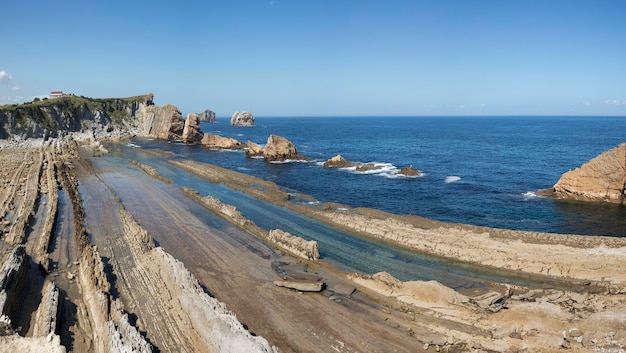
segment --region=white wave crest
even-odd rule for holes
[[[142,147],[136,144],[131,143],[127,143],[128,148],[129,147],[135,148],[139,148]]]
[[[461,177],[457,176],[447,176],[444,181],[446,183],[451,183],[456,182],[461,180]]]

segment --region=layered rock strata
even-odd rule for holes
[[[236,111],[231,117],[230,121],[230,125],[237,126],[253,126],[254,124],[254,118],[252,114],[250,112],[246,111],[241,111],[243,112]]]
[[[580,167],[565,173],[553,187],[553,191],[557,197],[591,201],[605,201],[616,203],[624,204],[626,197],[626,143],[623,143],[618,146],[608,151],[602,153]]]

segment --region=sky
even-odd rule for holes
[[[156,105],[174,104],[185,114],[211,109],[223,117],[244,109],[258,116],[444,116],[471,115],[626,115],[626,0],[492,0],[380,0],[234,0],[222,1],[66,0],[60,1],[6,0],[0,8],[0,104],[19,103],[57,91],[98,98],[125,97],[153,92]]]

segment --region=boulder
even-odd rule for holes
[[[195,144],[199,143],[203,139],[203,135],[200,130],[199,117],[196,113],[192,113],[188,115],[185,121],[184,128],[182,134],[182,139],[184,143],[189,144]]]
[[[355,166],[355,163],[347,160],[339,154],[324,162],[323,165],[324,167],[337,168],[346,168]]]
[[[216,122],[215,112],[212,111],[207,109],[201,113],[198,114],[199,121],[202,122]]]
[[[202,138],[200,143],[204,146],[208,148],[217,149],[232,149],[236,150],[244,148],[244,144],[232,138],[228,138],[217,135],[205,133]]]
[[[623,204],[625,199],[626,179],[626,143],[622,143],[618,146],[608,151],[602,153],[580,167],[568,172],[564,173],[557,183],[554,185],[553,190],[556,196],[559,197],[593,201],[605,201]]]
[[[297,148],[292,142],[285,138],[280,136],[274,135],[270,135],[265,146],[263,154],[265,160],[270,162],[274,161],[297,160],[304,160],[305,158],[297,153]]]
[[[421,171],[418,170],[413,167],[413,165],[408,166],[410,167],[404,167],[399,170],[401,171],[396,172],[395,175],[414,176],[419,176],[422,174]]]
[[[230,125],[239,126],[253,126],[254,124],[254,119],[253,115],[249,112],[245,111],[241,112],[237,111],[232,115],[230,122]]]
[[[257,144],[249,140],[244,148],[246,156],[247,157],[262,157],[264,152],[262,148]]]

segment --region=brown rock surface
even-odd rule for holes
[[[408,166],[410,167],[404,167],[400,169],[401,170],[395,173],[396,175],[413,176],[418,176],[422,175],[421,171],[418,170],[413,167],[413,165]]]
[[[142,135],[167,140],[177,140],[182,139],[182,135],[184,128],[185,122],[179,109],[171,104],[168,104],[163,106],[147,105],[142,105],[140,111],[140,115],[142,118]]]
[[[305,158],[297,153],[297,148],[292,142],[287,139],[283,137],[271,134],[268,138],[267,142],[264,149],[263,155],[265,160],[271,162],[280,162],[288,160],[304,160]]]
[[[248,141],[246,147],[244,148],[246,156],[247,157],[262,157],[263,155],[263,148],[262,148],[257,144],[251,141]]]
[[[279,229],[274,229],[269,232],[267,238],[272,242],[279,246],[281,248],[299,257],[309,260],[318,260],[320,256],[318,245],[316,241],[307,241],[301,238]]]
[[[244,148],[243,144],[235,139],[231,138],[228,138],[217,135],[205,133],[202,138],[200,143],[204,146],[208,148],[217,149],[234,149],[236,150]]]
[[[182,134],[182,139],[184,143],[189,144],[197,144],[202,140],[203,136],[202,132],[200,130],[200,122],[199,117],[196,113],[192,113],[188,115],[185,121],[184,128]]]
[[[593,201],[606,201],[616,203],[624,203],[625,198],[626,180],[626,143],[623,143],[618,146],[608,151],[602,153],[580,167],[565,173],[553,187],[555,194],[559,197]]]
[[[323,165],[324,167],[337,168],[345,168],[352,167],[356,165],[356,163],[348,161],[344,157],[339,154],[335,156],[324,162]]]

